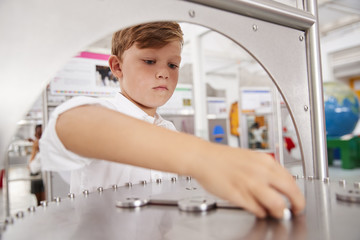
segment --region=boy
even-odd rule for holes
[[[179,67],[181,59],[182,33],[178,24],[171,22],[159,22],[139,25],[122,30],[113,35],[112,46],[112,55],[108,60],[112,72],[119,80],[121,91],[113,100],[103,100],[84,97],[75,98],[57,108],[54,112],[41,141],[42,159],[46,159],[43,164],[43,170],[72,170],[71,183],[71,191],[76,193],[86,189],[93,190],[100,186],[107,187],[113,184],[121,185],[130,181],[135,183],[141,180],[153,180],[159,177],[165,179],[171,177],[170,173],[158,172],[164,171],[193,177],[210,192],[237,205],[241,206],[261,218],[269,214],[277,218],[282,217],[285,204],[282,194],[289,198],[295,215],[303,210],[305,203],[304,198],[295,183],[292,176],[268,155],[244,149],[239,149],[208,142],[193,136],[168,130],[176,130],[171,123],[162,119],[156,112],[157,108],[165,103],[171,96],[177,84]]]

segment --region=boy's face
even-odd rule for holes
[[[177,85],[179,69],[181,58],[181,44],[177,41],[173,41],[163,47],[158,49],[150,48],[139,49],[135,44],[127,50],[124,53],[120,62],[119,79],[121,90],[123,95],[133,102],[149,115],[154,116],[157,108],[165,104],[172,95]]]

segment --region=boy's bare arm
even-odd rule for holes
[[[264,217],[268,214],[277,218],[282,217],[285,206],[284,195],[289,199],[294,213],[299,213],[304,209],[305,201],[303,196],[291,175],[268,155],[244,149],[234,148],[208,142],[187,134],[174,132],[99,106],[89,105],[72,109],[60,115],[57,121],[56,128],[57,134],[66,148],[82,156],[101,159],[165,171],[177,173],[181,175],[190,175],[197,179],[202,186],[210,192],[237,205],[241,206],[260,217]]]

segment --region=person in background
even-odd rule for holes
[[[35,140],[32,141],[33,143],[31,154],[29,161],[30,176],[32,177],[31,182],[31,193],[36,195],[37,203],[39,205],[41,201],[45,200],[45,197],[44,186],[41,174],[41,166],[39,150],[39,139],[41,138],[42,132],[42,125],[36,125],[35,130]]]
[[[53,113],[40,141],[42,166],[43,170],[60,171],[71,171],[71,192],[80,193],[86,189],[94,192],[98,186],[106,188],[114,184],[122,185],[128,182],[136,183],[141,180],[152,181],[157,178],[168,179],[176,174],[193,177],[208,191],[255,214],[259,219],[269,215],[280,219],[286,206],[284,196],[288,198],[294,214],[298,214],[303,211],[305,204],[304,198],[292,176],[269,155],[245,149],[235,148],[209,142],[188,134],[176,132],[173,124],[163,119],[157,112],[157,108],[165,104],[172,95],[177,85],[183,40],[181,28],[176,22],[155,22],[133,26],[114,33],[112,40],[112,54],[109,58],[109,65],[113,74],[119,81],[121,92],[111,99],[98,99],[87,97],[76,97],[59,106]]]

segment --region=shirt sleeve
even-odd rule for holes
[[[40,155],[42,170],[49,171],[64,171],[75,170],[83,167],[90,164],[94,159],[86,158],[67,150],[63,144],[60,140],[56,132],[55,126],[59,115],[64,112],[73,108],[84,105],[102,105],[107,107],[106,102],[99,99],[88,97],[76,97],[68,101],[57,107],[51,115],[50,119],[42,136],[40,140]]]

